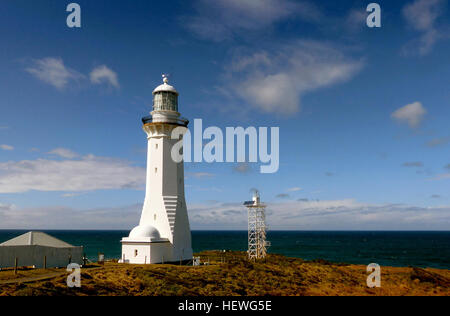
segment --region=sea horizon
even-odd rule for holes
[[[414,266],[425,268],[431,268],[450,269],[450,231],[418,231],[346,230],[318,230],[304,231],[282,230],[269,230],[267,239],[271,242],[271,246],[268,250],[269,254],[277,254],[307,260],[317,260],[321,259],[336,263],[341,263],[367,265],[373,263],[383,266],[405,267]],[[120,240],[128,235],[129,230],[58,230],[38,229],[75,246],[83,246],[87,257],[92,261],[96,261],[99,253],[103,253],[106,259],[119,259],[121,255],[121,247]],[[218,250],[247,251],[247,230],[192,230],[192,243],[194,252],[198,253],[208,250]],[[30,229],[0,229],[0,243],[30,231]]]

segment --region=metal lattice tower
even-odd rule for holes
[[[266,241],[266,218],[265,213],[266,205],[260,202],[260,197],[259,192],[255,190],[253,198],[253,201],[248,201],[243,204],[248,208],[248,255],[250,260],[256,260],[265,258],[267,254],[267,247],[270,246],[270,243]]]

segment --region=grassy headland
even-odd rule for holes
[[[38,276],[46,277],[43,270],[21,271],[17,276],[9,271],[0,271],[0,295],[72,295],[139,296],[143,295],[160,296],[253,296],[273,295],[277,296],[334,295],[450,295],[450,270],[382,267],[382,288],[371,289],[366,286],[367,274],[365,266],[330,263],[322,260],[308,261],[276,255],[269,255],[265,261],[251,263],[246,258],[246,254],[241,252],[231,252],[227,253],[208,251],[199,254],[204,262],[209,259],[210,265],[195,267],[167,265],[123,265],[115,263],[107,263],[103,266],[86,267],[82,271],[82,287],[71,289],[67,287],[65,270],[59,270],[62,274],[58,276],[49,275],[49,279],[32,281],[25,279]],[[16,278],[23,281],[9,284],[1,283],[7,280],[11,281]],[[55,274],[54,268],[50,273]]]

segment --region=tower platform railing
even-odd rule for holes
[[[172,118],[168,121],[162,121],[159,119],[154,119],[153,116],[148,116],[141,119],[144,125],[148,124],[157,123],[166,123],[173,124],[181,126],[187,127],[189,123],[189,120],[185,118],[180,118],[172,119]]]

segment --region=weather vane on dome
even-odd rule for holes
[[[163,82],[166,84],[168,84],[170,75],[168,74],[162,74]]]

